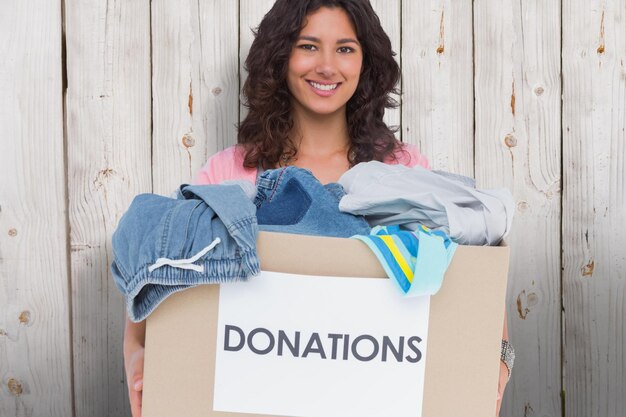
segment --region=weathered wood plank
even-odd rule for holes
[[[69,284],[63,134],[62,89],[62,22],[60,1],[22,1],[18,2],[3,2],[0,13],[0,150],[0,285],[0,417],[63,417],[72,415]]]
[[[563,215],[563,236],[564,374],[565,404],[566,414],[571,417],[622,417],[626,408],[626,362],[624,358],[626,301],[626,169],[626,3],[620,0],[587,1],[571,0],[563,3],[563,158],[564,174]]]
[[[111,278],[109,268],[112,258],[111,235],[134,195],[151,190],[150,27],[150,2],[110,2],[69,0],[65,3],[67,43],[67,79],[66,108],[71,259],[74,348],[75,404],[77,417],[97,417],[129,415],[123,363],[122,342],[125,312],[123,300]]]
[[[480,187],[506,186],[512,189],[517,205],[512,234],[507,238],[512,254],[507,301],[510,339],[517,350],[517,364],[505,395],[501,416],[561,416],[560,387],[561,383],[560,324],[560,155],[560,12],[559,2],[530,1],[520,2],[515,1],[495,2],[481,0],[474,2],[475,82],[475,113],[476,139],[475,143],[476,177]]]
[[[473,137],[472,34],[472,1],[439,0],[432,2],[406,1],[402,3],[402,62],[403,80],[402,141],[416,144],[429,159],[433,167],[470,176],[474,175]]]
[[[242,88],[247,77],[247,72],[245,69],[245,62],[252,43],[254,39],[253,30],[256,30],[263,17],[271,8],[275,0],[240,0],[239,42],[240,47],[239,54],[240,69],[239,74],[240,84],[240,88]],[[248,112],[242,102],[240,105],[239,120],[244,120]]]
[[[372,5],[379,17],[383,28],[391,40],[393,51],[397,54],[395,58],[399,65],[401,62],[401,15],[400,0],[371,0]],[[402,131],[400,128],[401,122],[401,107],[388,110],[385,113],[384,121],[390,127],[394,126],[399,129],[395,136],[401,139]],[[393,97],[401,104],[401,95]],[[398,89],[402,90],[402,80],[399,81]]]
[[[153,134],[153,169],[154,191],[163,194],[169,194],[180,184],[191,180],[208,156],[236,142],[236,125],[238,121],[239,92],[238,63],[238,4],[230,0],[203,2],[192,1],[174,2],[160,0],[152,2]]]

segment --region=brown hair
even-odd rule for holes
[[[347,103],[346,113],[350,143],[349,157],[351,165],[361,162],[375,160],[383,161],[388,156],[393,156],[400,143],[394,137],[395,129],[390,129],[383,121],[384,109],[397,107],[398,103],[389,94],[398,94],[396,86],[400,76],[400,69],[394,58],[390,40],[382,28],[380,21],[368,0],[277,0],[271,10],[265,15],[256,31],[245,65],[248,75],[242,90],[245,105],[249,111],[246,117],[239,125],[238,143],[243,145],[245,150],[244,166],[251,169],[260,166],[266,169],[275,167],[282,155],[295,156],[298,151],[288,137],[293,125],[291,110],[290,92],[287,86],[286,77],[290,54],[304,23],[306,16],[322,7],[338,7],[346,11],[356,29],[356,33],[363,50],[363,65],[358,86],[354,94]]]

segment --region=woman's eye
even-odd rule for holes
[[[299,47],[297,48],[303,49],[309,51],[314,51],[317,49],[315,45],[307,44],[302,44],[297,46]]]
[[[354,49],[350,47],[344,46],[345,47],[341,47],[336,50],[340,53],[349,53],[354,52]]]

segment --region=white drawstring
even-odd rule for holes
[[[174,260],[167,258],[160,258],[153,264],[148,267],[148,270],[150,273],[159,268],[163,266],[168,265],[176,268],[188,270],[193,270],[197,272],[204,273],[204,266],[200,265],[194,264],[197,260],[204,256],[218,244],[222,241],[218,236],[212,243],[203,249],[191,258]]]

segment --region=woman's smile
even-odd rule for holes
[[[341,84],[340,82],[328,83],[330,82],[317,81],[307,80],[313,91],[317,94],[323,97],[329,97],[333,95],[337,90]]]

